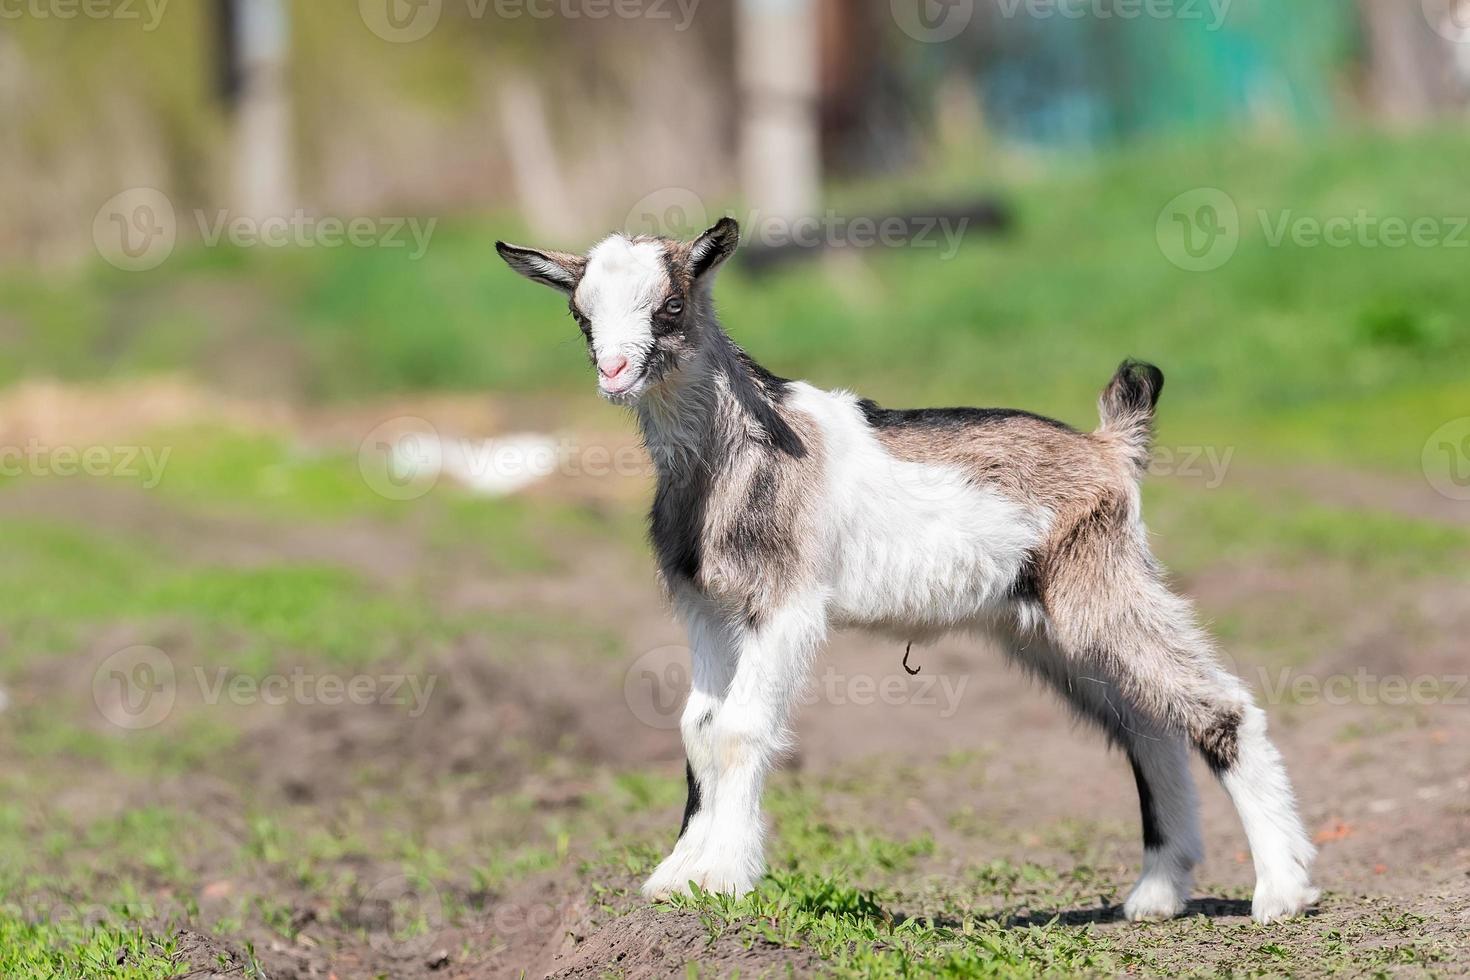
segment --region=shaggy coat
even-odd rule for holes
[[[1138,483],[1145,470],[1163,374],[1151,365],[1126,360],[1101,394],[1099,428],[1088,433],[1024,411],[970,408],[899,410],[776,376],[758,365],[719,327],[710,294],[715,272],[738,246],[738,228],[727,218],[693,243],[613,236],[584,257],[498,244],[499,252],[517,272],[566,293],[606,398],[633,408],[659,475],[649,524],[661,579],[690,635],[693,681],[681,725],[687,755],[688,799],[677,845],[644,886],[650,898],[700,888],[743,894],[764,874],[760,800],[765,774],[789,741],[787,719],[815,653],[832,629],[861,628],[920,643],[956,631],[994,637],[1013,660],[1052,688],[1127,754],[1139,790],[1145,870],[1124,905],[1133,920],[1183,912],[1201,849],[1189,750],[1199,751],[1228,791],[1244,823],[1258,873],[1253,915],[1264,922],[1299,913],[1318,897],[1307,876],[1313,856],[1280,757],[1266,737],[1266,719],[1240,681],[1222,669],[1189,604],[1170,590],[1147,544]]]

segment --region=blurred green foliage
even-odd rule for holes
[[[1092,426],[1094,396],[1123,355],[1160,363],[1170,380],[1160,415],[1164,442],[1237,446],[1265,456],[1335,460],[1406,470],[1416,466],[1423,436],[1470,404],[1470,279],[1464,275],[1467,233],[1438,247],[1302,246],[1288,237],[1273,246],[1269,230],[1288,217],[1436,218],[1449,235],[1456,215],[1470,215],[1470,196],[1459,163],[1470,149],[1470,134],[1447,132],[1404,136],[1350,133],[1307,144],[1291,141],[1139,148],[1043,179],[1017,180],[1006,190],[1019,216],[1014,234],[1000,239],[971,234],[949,261],[942,246],[866,253],[863,264],[809,265],[757,280],[737,268],[725,275],[717,294],[726,327],[775,372],[829,386],[852,386],[888,404],[1012,404]],[[0,282],[0,316],[11,320],[19,355],[0,366],[0,382],[39,372],[80,379],[180,368],[228,385],[234,361],[264,349],[281,361],[279,374],[312,399],[335,399],[431,389],[520,392],[555,388],[593,404],[581,339],[557,297],[514,276],[494,257],[493,239],[523,237],[511,222],[468,221],[439,228],[424,259],[411,263],[402,249],[273,250],[183,249],[154,273],[130,274],[99,267],[78,278],[52,282],[11,276]],[[1214,272],[1186,272],[1167,261],[1156,236],[1155,221],[1170,198],[1197,187],[1218,187],[1232,198],[1240,213],[1241,241],[1233,259]],[[981,179],[949,167],[921,186],[926,198],[984,190]],[[865,194],[852,188],[835,194],[842,214],[861,214]],[[881,196],[915,199],[921,185],[911,182]]]

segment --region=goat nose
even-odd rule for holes
[[[598,367],[601,374],[608,380],[614,380],[627,369],[629,362],[627,357],[620,355],[616,355],[603,358],[598,361]]]

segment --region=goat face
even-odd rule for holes
[[[692,243],[660,238],[613,236],[596,245],[586,256],[520,247],[497,242],[497,251],[516,272],[569,295],[571,313],[586,338],[589,356],[598,373],[599,391],[610,400],[630,405],[655,387],[672,382],[696,358],[707,323],[712,322],[710,291],[717,270],[739,245],[739,228],[735,221],[726,217]]]

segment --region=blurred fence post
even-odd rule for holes
[[[292,207],[292,114],[287,79],[289,20],[282,0],[219,0],[220,27],[225,48],[224,95],[233,112],[232,207],[241,215],[258,218],[286,215]]]
[[[1462,9],[1461,0],[1441,0],[1437,3],[1425,3],[1420,0],[1358,0],[1368,49],[1368,84],[1372,101],[1387,120],[1399,123],[1417,123],[1464,102],[1466,82],[1458,77],[1452,42],[1441,32],[1460,21],[1454,19]],[[1436,24],[1432,18],[1441,14],[1451,19],[1445,24]]]
[[[740,140],[742,187],[749,206],[759,211],[762,217],[788,220],[815,214],[820,200],[820,154],[817,97],[819,82],[819,41],[817,0],[738,0],[736,29],[737,65],[741,99]]]

